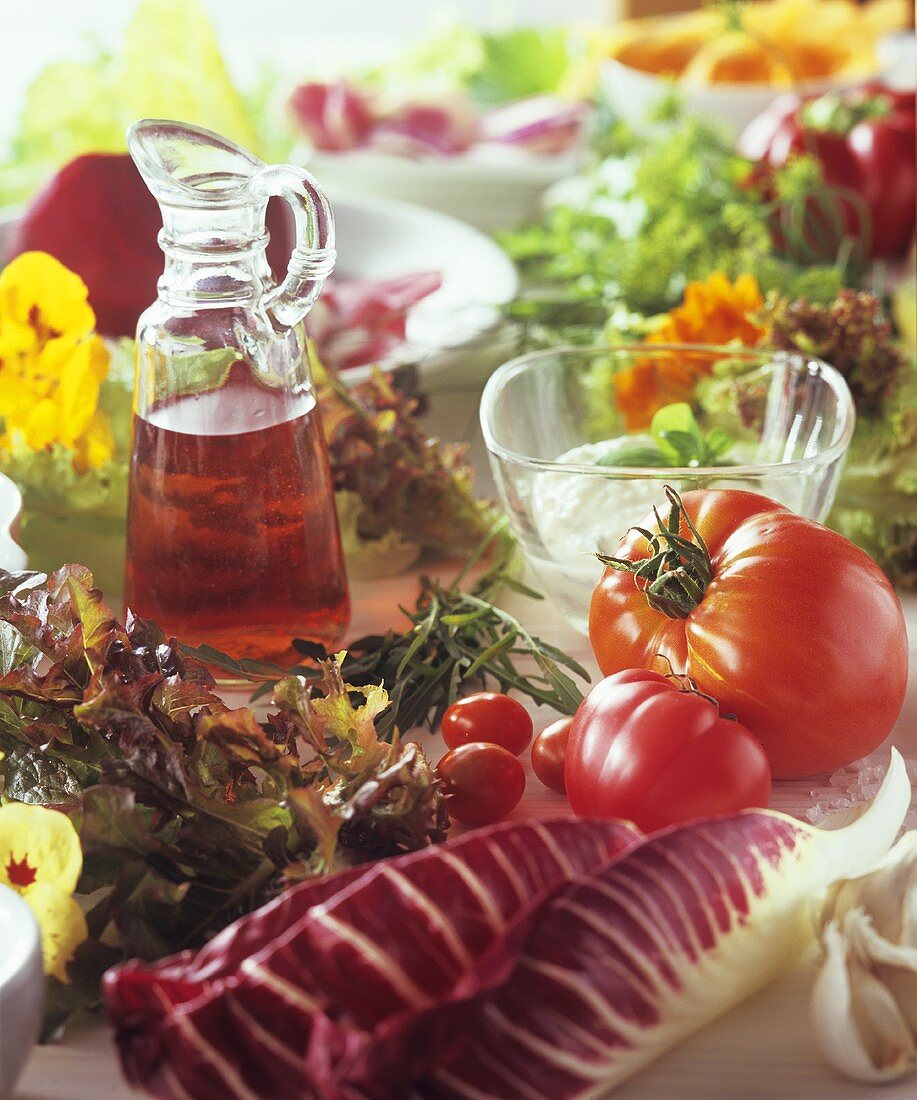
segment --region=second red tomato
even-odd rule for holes
[[[686,820],[767,805],[771,784],[770,768],[762,746],[740,722],[721,717],[715,704],[698,693],[682,690],[668,678],[648,670],[630,669],[604,678],[589,692],[574,717],[565,756],[565,788],[571,808],[581,816],[630,819],[647,833]]]
[[[444,714],[441,725],[442,736],[447,746],[452,749],[474,742],[485,742],[501,746],[517,756],[521,754],[529,744],[533,733],[533,721],[523,705],[509,696],[493,692],[479,692],[460,699],[448,707]]]

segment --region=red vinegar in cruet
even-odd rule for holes
[[[234,656],[284,661],[292,656],[291,639],[299,636],[331,645],[339,640],[349,619],[349,598],[334,507],[330,472],[311,388],[299,393],[260,385],[244,361],[234,364],[224,385],[208,392],[169,399],[134,418],[127,547],[126,606],[189,644],[207,642]]]

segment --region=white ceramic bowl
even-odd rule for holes
[[[408,203],[366,195],[357,195],[328,182],[327,191],[335,214],[338,260],[335,271],[340,277],[384,278],[431,270],[442,273],[442,287],[410,310],[406,330],[409,347],[401,358],[418,361],[424,388],[431,391],[479,386],[506,355],[506,335],[500,321],[499,307],[514,298],[519,282],[514,265],[494,241],[476,229],[448,215]],[[342,377],[352,382],[367,376],[372,367],[348,369]]]
[[[717,84],[706,86],[691,86],[680,84],[673,79],[642,71],[610,58],[603,64],[600,79],[602,95],[614,114],[630,125],[637,133],[649,133],[660,127],[649,120],[654,109],[672,93],[673,87],[677,89],[688,113],[720,124],[735,138],[780,95],[790,90],[807,95],[857,86],[862,80],[814,82],[788,89],[759,84]]]
[[[18,487],[7,477],[0,473],[0,568],[10,571],[25,569],[27,563],[26,554],[15,541],[22,508],[22,499]]]
[[[332,193],[339,188],[363,194],[407,201],[456,217],[486,231],[510,227],[538,214],[540,197],[549,186],[577,170],[581,159],[577,152],[548,156],[537,156],[510,149],[480,149],[459,156],[412,158],[364,150],[335,153],[313,151],[301,153],[300,159]]]
[[[44,979],[39,928],[32,912],[16,892],[0,884],[0,1100],[9,1096],[39,1035],[44,1001]]]

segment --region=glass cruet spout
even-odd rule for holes
[[[275,195],[284,199],[294,214],[296,239],[285,277],[279,286],[264,286],[263,306],[278,328],[290,328],[303,319],[313,305],[336,261],[334,222],[330,205],[316,180],[304,169],[289,165],[267,165],[256,156],[214,132],[192,125],[169,120],[143,119],[128,128],[128,146],[134,162],[164,214],[160,242],[166,252],[171,247],[217,249],[223,244],[227,250],[266,239],[264,216],[268,200]]]

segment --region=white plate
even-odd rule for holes
[[[458,156],[410,158],[368,150],[357,150],[340,153],[302,150],[299,160],[332,192],[341,187],[350,192],[407,201],[459,218],[483,230],[508,228],[537,215],[540,197],[549,186],[576,171],[582,156],[577,150],[551,156],[537,156],[513,148],[482,148]]]
[[[518,276],[512,263],[495,242],[481,232],[451,216],[400,201],[350,193],[329,184],[327,190],[335,215],[338,256],[335,272],[339,277],[384,278],[431,270],[442,274],[442,287],[412,308],[407,318],[408,347],[398,361],[418,362],[425,389],[456,389],[480,384],[506,354],[508,342],[500,322],[499,307],[512,300],[518,288]],[[372,367],[359,367],[346,371],[342,377],[352,382],[367,376]]]
[[[335,214],[338,259],[335,270],[336,276],[382,279],[433,270],[442,274],[442,287],[412,308],[407,318],[408,347],[384,367],[417,362],[426,389],[456,389],[480,384],[511,350],[509,339],[500,322],[499,307],[512,300],[518,288],[518,277],[513,263],[489,236],[453,217],[406,202],[353,193],[318,174],[319,181],[326,189]],[[0,256],[4,249],[4,238],[21,214],[21,208],[0,209]],[[351,384],[369,375],[371,366],[349,369],[344,376]],[[0,521],[3,517],[3,499],[0,493]]]
[[[44,1001],[44,978],[38,925],[30,909],[14,890],[0,884],[0,1099],[9,1096],[39,1033]]]

